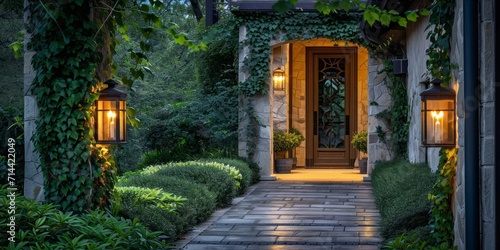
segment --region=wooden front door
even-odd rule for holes
[[[307,71],[307,97],[306,104],[307,111],[306,115],[307,119],[306,154],[306,167],[320,167],[337,168],[352,167],[355,159],[355,152],[350,142],[352,133],[356,129],[357,119],[357,47],[313,47],[306,50],[307,58],[306,63]]]

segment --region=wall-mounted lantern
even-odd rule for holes
[[[122,92],[114,87],[119,83],[113,80],[109,80],[104,83],[107,84],[107,88],[101,91],[99,98],[96,102],[95,123],[94,134],[97,144],[117,144],[126,143],[126,93]]]
[[[443,82],[437,78],[431,81],[432,86],[420,93],[422,105],[421,115],[422,123],[422,142],[424,147],[454,147],[456,140],[456,130],[455,99],[456,95],[454,90],[439,86]]]
[[[285,71],[280,67],[277,68],[277,69],[273,71],[273,87],[274,91],[283,91],[285,88]]]

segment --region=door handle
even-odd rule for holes
[[[345,135],[348,136],[350,135],[350,118],[349,120],[350,116],[348,115],[346,115],[345,118]]]
[[[317,135],[318,126],[317,119],[317,111],[314,111],[313,115],[313,119],[314,135]]]

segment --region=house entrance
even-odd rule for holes
[[[357,119],[357,47],[309,47],[306,51],[307,58],[306,63],[306,86],[306,111],[307,120],[306,125],[306,167],[313,168],[348,168],[354,166],[355,153],[350,142],[352,134],[356,129]]]

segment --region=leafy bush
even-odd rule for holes
[[[431,205],[427,197],[428,194],[431,190],[436,177],[431,173],[430,168],[423,164],[413,164],[402,161],[392,161],[390,162],[382,162],[377,165],[372,174],[372,182],[374,190],[376,203],[382,217],[382,230],[381,234],[387,239],[397,236],[420,227],[427,226],[430,218],[429,213]]]
[[[0,233],[0,245],[5,246],[9,249],[127,249],[151,249],[166,248],[165,242],[160,242],[157,237],[162,233],[158,232],[151,232],[136,219],[130,220],[114,217],[102,211],[96,211],[86,214],[77,215],[59,211],[55,205],[37,203],[22,196],[15,196],[15,222],[15,242],[9,242],[10,233],[3,229]],[[0,205],[5,208],[9,207],[10,199],[8,191],[4,185],[0,190]],[[11,222],[7,209],[1,209],[0,214],[0,224],[5,225]]]
[[[181,207],[177,209],[178,213],[174,214],[167,212],[163,209],[156,207],[149,206],[144,208],[139,204],[134,204],[134,196],[125,201],[126,197],[122,197],[120,204],[121,209],[120,214],[130,218],[139,218],[144,224],[153,229],[163,231],[173,240],[177,239],[181,235],[191,228],[191,227],[208,219],[215,210],[215,194],[204,185],[177,178],[176,176],[169,177],[153,174],[147,174],[136,172],[127,174],[118,181],[118,187],[134,186],[152,188],[161,188],[163,191],[184,197],[186,200]]]
[[[298,147],[304,139],[302,135],[299,133],[300,134],[294,133],[287,133],[280,131],[274,131],[273,140],[274,151],[276,152],[280,152],[292,150],[294,148]]]
[[[361,152],[366,154],[367,152],[367,143],[368,133],[365,131],[364,131],[354,134],[353,138],[351,142],[353,145],[353,147]]]
[[[204,162],[190,161],[188,162],[170,163],[165,165],[155,166],[151,166],[144,169],[140,174],[147,174],[163,176],[172,176],[179,178],[206,185],[209,190],[215,193],[216,199],[217,207],[224,207],[230,205],[233,199],[236,195],[236,189],[242,178],[238,171],[233,167],[219,163],[211,162]]]
[[[0,107],[0,155],[3,157],[0,157],[0,185],[8,184],[8,180],[9,168],[7,164],[7,157],[9,148],[8,139],[11,138],[15,140],[14,146],[15,152],[15,176],[9,176],[15,178],[15,184],[21,194],[24,189],[24,172],[25,168],[24,159],[24,133],[22,117],[23,112],[13,107],[7,106],[9,107]]]
[[[229,158],[217,158],[213,159],[203,159],[199,161],[206,161],[210,162],[211,161],[220,163],[231,166],[238,170],[242,177],[241,181],[240,182],[240,186],[238,189],[238,194],[240,195],[244,193],[250,185],[252,183],[253,177],[253,173],[249,166],[249,164],[242,160]]]
[[[132,201],[133,205],[140,205],[141,207],[152,206],[160,208],[165,210],[171,213],[176,213],[179,207],[181,207],[186,200],[185,198],[168,193],[162,191],[162,189],[156,188],[152,189],[148,188],[137,187],[131,186],[125,187],[115,187],[115,199],[118,203],[118,207],[120,205],[119,202],[123,199],[128,201]]]
[[[162,163],[187,160],[194,156],[199,156],[208,151],[215,149],[237,148],[237,106],[236,97],[228,98],[235,101],[234,106],[230,106],[226,103],[221,107],[222,103],[228,101],[222,96],[205,96],[196,101],[178,103],[166,106],[153,113],[150,124],[147,124],[147,132],[144,136],[147,140],[146,146],[151,150],[166,150],[167,154],[163,151],[163,155]]]

